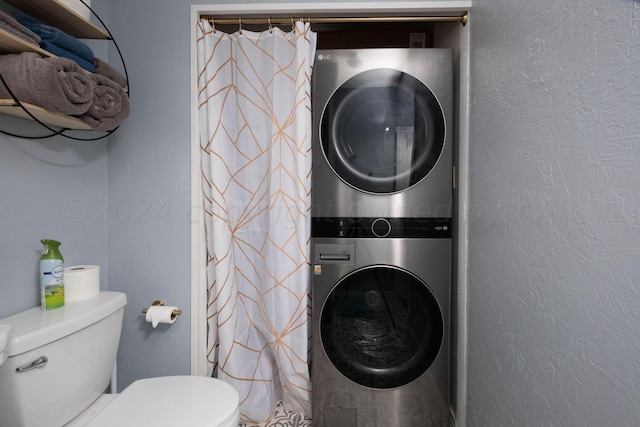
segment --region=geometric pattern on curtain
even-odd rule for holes
[[[310,312],[311,115],[310,82],[317,37],[308,23],[296,22],[294,31],[286,32],[276,28],[259,33],[243,30],[230,34],[214,30],[208,22],[198,22],[197,56],[200,146],[207,253],[206,267],[208,286],[208,349],[209,373],[235,386],[241,397],[241,421],[251,423],[265,422],[273,416],[277,404],[281,401],[285,409],[310,417],[309,336]]]

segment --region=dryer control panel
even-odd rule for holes
[[[312,222],[312,237],[363,238],[451,238],[451,218],[350,218],[346,217],[330,218],[313,217]]]

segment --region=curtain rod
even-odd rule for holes
[[[237,24],[241,28],[243,24],[252,25],[252,24],[265,25],[292,24],[294,21],[299,20],[313,24],[346,23],[366,23],[405,22],[409,23],[414,22],[458,22],[465,26],[468,21],[468,11],[459,16],[390,16],[368,17],[287,17],[254,17],[220,18],[209,15],[202,15],[199,20],[211,22],[212,26],[219,25],[232,25]]]

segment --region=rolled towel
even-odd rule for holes
[[[79,117],[84,122],[94,130],[105,131],[113,130],[117,127],[128,117],[130,110],[130,103],[124,88],[117,83],[104,76],[97,74],[91,74],[90,79],[94,87],[93,92],[93,101],[90,107],[85,114]]]
[[[39,36],[18,22],[16,19],[2,11],[0,11],[0,28],[22,39],[23,40],[35,45],[38,46],[41,40],[40,36]]]
[[[45,44],[54,45],[67,51],[89,62],[93,62],[94,54],[91,48],[76,38],[65,33],[57,28],[50,26],[39,20],[21,11],[17,16],[18,21],[32,31],[41,37],[42,40],[41,47],[47,49]]]
[[[88,74],[81,69],[75,62],[64,58],[43,58],[32,52],[26,52],[19,54],[0,55],[0,72],[9,87],[18,100],[39,106],[53,112],[58,112],[69,115],[80,115],[85,113],[91,105],[93,100],[93,85]],[[4,85],[0,84],[0,98],[12,98]]]
[[[95,66],[95,73],[104,76],[117,83],[121,86],[126,89],[127,87],[127,79],[123,76],[116,70],[108,64],[96,57],[93,61],[93,65]]]

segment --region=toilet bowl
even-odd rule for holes
[[[97,414],[87,427],[134,427],[145,426],[164,427],[187,426],[210,427],[237,427],[239,422],[239,397],[237,392],[231,385],[213,378],[190,376],[169,376],[137,380],[125,389],[116,399]]]
[[[143,379],[134,382],[121,393],[105,404],[104,393],[110,381],[119,342],[126,294],[116,292],[101,292],[97,295],[83,300],[66,303],[64,307],[46,312],[37,307],[0,320],[1,355],[4,360],[0,365],[0,427],[99,427],[103,426],[134,427],[237,427],[239,420],[239,399],[237,391],[230,385],[214,378],[190,376],[171,376]]]

